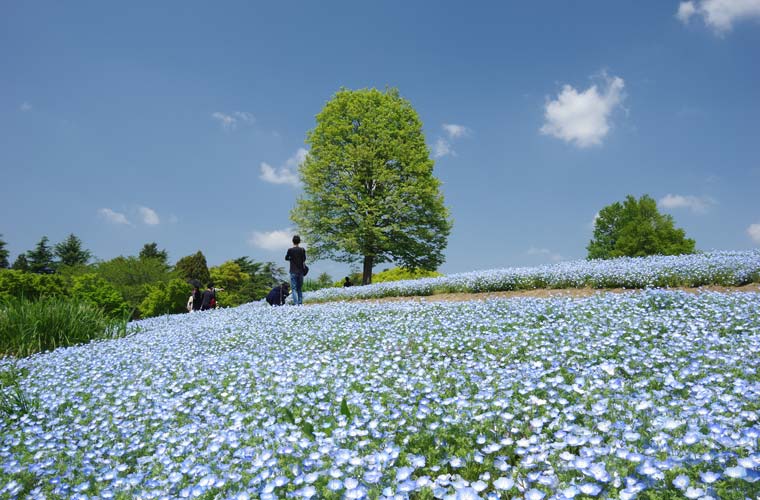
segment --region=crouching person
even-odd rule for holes
[[[275,286],[268,294],[266,298],[267,303],[273,306],[280,306],[285,304],[286,299],[290,292],[290,288],[288,282],[284,282],[279,285]]]

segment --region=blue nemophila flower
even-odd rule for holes
[[[527,500],[541,500],[546,496],[545,493],[539,490],[535,489],[530,489],[524,493],[524,498]]]
[[[713,471],[705,471],[707,472],[702,472],[700,473],[700,477],[703,482],[707,484],[711,484],[717,481],[721,476],[720,474]]]
[[[273,310],[253,304],[199,318],[171,317],[141,321],[142,332],[124,339],[57,351],[24,360],[0,359],[0,373],[12,365],[27,371],[21,387],[40,402],[39,412],[0,419],[0,475],[34,473],[47,496],[73,497],[78,484],[89,484],[88,497],[127,495],[152,498],[217,494],[228,499],[244,493],[253,498],[317,498],[329,491],[364,497],[404,498],[414,491],[430,488],[436,498],[472,491],[487,498],[514,492],[536,491],[549,498],[572,498],[583,493],[560,478],[582,474],[612,497],[633,498],[647,487],[659,487],[667,470],[683,467],[721,471],[702,475],[697,486],[673,480],[673,490],[687,491],[690,486],[707,491],[722,476],[733,479],[745,470],[744,482],[756,481],[759,463],[757,418],[745,409],[759,396],[753,355],[760,349],[759,295],[647,291],[625,295],[601,295],[584,299],[527,299],[461,303],[329,304],[294,310]],[[619,478],[609,460],[637,469],[636,478]],[[459,477],[472,464],[483,469],[470,483]],[[470,448],[447,457],[439,453],[454,442]],[[0,485],[0,495],[13,497],[16,486]]]
[[[690,480],[689,479],[686,475],[680,474],[673,480],[673,485],[677,488],[681,490],[685,490],[690,484]]]

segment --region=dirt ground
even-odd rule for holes
[[[579,298],[591,296],[598,293],[628,293],[640,291],[640,289],[624,289],[620,288],[608,289],[578,288],[574,289],[543,289],[495,292],[473,293],[450,293],[425,296],[415,296],[393,297],[366,299],[355,299],[354,302],[383,302],[406,301],[423,301],[427,302],[438,301],[460,301],[483,300],[494,298],[509,298],[526,297],[541,298],[562,297]],[[760,292],[760,284],[755,283],[739,287],[707,286],[695,288],[678,287],[670,289],[684,291],[689,293],[718,292],[730,293],[735,292]]]

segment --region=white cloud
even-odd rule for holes
[[[111,223],[115,224],[132,225],[123,213],[116,212],[109,208],[102,208],[98,210],[98,214],[107,221]]]
[[[676,16],[682,23],[687,23],[692,16],[696,13],[696,8],[694,2],[690,1],[680,3]]]
[[[32,107],[32,105],[26,101],[22,103],[19,108],[22,112],[26,112],[31,111]]]
[[[608,133],[610,129],[609,118],[613,111],[621,104],[625,97],[623,79],[619,77],[608,78],[604,73],[606,87],[600,92],[595,84],[581,93],[569,85],[565,85],[555,100],[546,101],[545,110],[545,122],[539,131],[543,134],[551,135],[582,148],[601,144],[602,140]]]
[[[747,233],[750,237],[755,243],[760,244],[760,223],[755,223],[757,224],[751,224],[747,229]]]
[[[139,212],[144,224],[149,225],[156,225],[160,224],[160,219],[157,213],[150,208],[141,206],[137,208]]]
[[[747,19],[760,20],[760,0],[695,0],[680,3],[676,16],[682,23],[686,24],[695,16],[701,16],[706,25],[712,29],[715,33],[721,35],[731,31],[735,22]]]
[[[467,136],[471,132],[468,128],[462,125],[452,124],[447,124],[443,123],[442,127],[447,134],[450,139],[455,139]]]
[[[565,260],[563,256],[550,250],[545,248],[540,248],[532,247],[527,251],[527,255],[537,256],[541,256],[553,262],[559,262]]]
[[[277,168],[273,167],[266,162],[262,162],[260,166],[260,178],[265,181],[276,184],[288,184],[295,187],[300,187],[300,181],[298,175],[298,167],[305,161],[308,151],[303,148],[299,148],[294,155],[287,160],[284,165]]]
[[[718,203],[713,198],[705,196],[701,197],[686,195],[668,194],[658,201],[658,204],[662,207],[668,209],[685,208],[690,210],[695,213],[702,214],[708,212],[711,207]]]
[[[251,235],[248,240],[249,245],[259,248],[272,251],[287,249],[291,246],[293,233],[291,228],[280,230],[275,230],[267,232],[262,232],[254,231]]]
[[[456,152],[452,148],[449,142],[442,138],[438,138],[433,148],[433,156],[436,158],[440,158],[451,154],[452,155],[456,156]]]
[[[238,123],[242,123],[251,124],[255,122],[255,118],[253,114],[243,111],[235,111],[230,114],[226,114],[221,112],[214,112],[211,116],[218,121],[225,130],[236,130]]]

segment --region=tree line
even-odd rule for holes
[[[71,234],[63,241],[52,246],[47,237],[42,237],[33,249],[19,255],[11,266],[5,242],[0,234],[0,269],[6,269],[0,272],[0,298],[20,295],[33,299],[43,296],[67,296],[93,302],[116,313],[131,311],[132,317],[141,318],[163,314],[183,312],[190,290],[189,282],[197,280],[204,285],[210,282],[226,290],[218,296],[219,306],[230,307],[264,298],[271,287],[285,279],[285,270],[272,262],[256,262],[246,255],[210,268],[202,251],[185,256],[170,265],[168,252],[153,242],[144,245],[137,256],[119,256],[109,260],[92,262],[93,256],[76,235]]]

